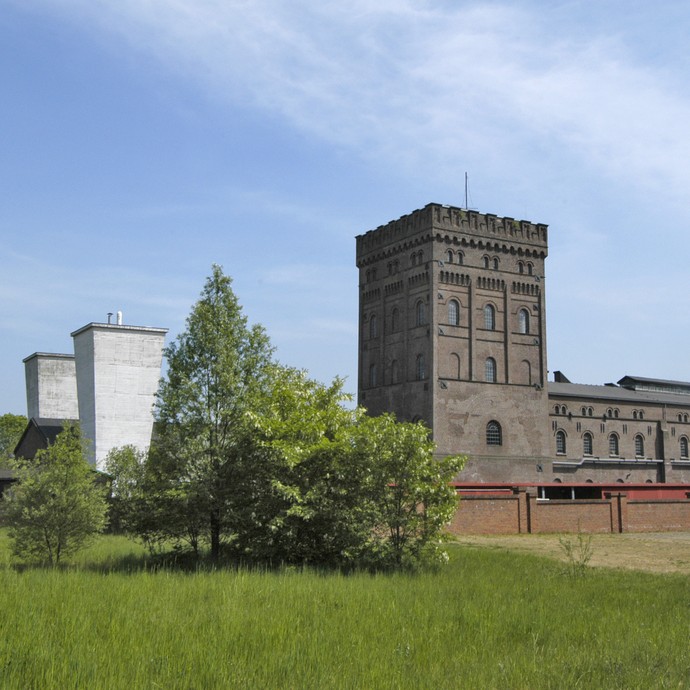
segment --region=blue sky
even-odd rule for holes
[[[241,0],[5,0],[0,8],[0,195],[0,412],[26,413],[22,358],[34,352],[72,352],[70,332],[121,308],[126,323],[166,327],[178,334],[213,262],[223,265],[250,320],[265,325],[281,359],[323,381],[347,376],[347,390],[356,391],[357,321],[357,273],[354,264],[355,236],[432,202],[463,206],[465,171],[470,179],[470,207],[550,225],[550,256],[547,262],[548,365],[585,384],[615,381],[627,374],[689,381],[690,127],[690,4],[600,0],[596,2],[469,2],[394,0],[313,1]]]

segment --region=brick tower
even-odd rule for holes
[[[432,431],[438,454],[467,453],[471,459],[460,477],[466,481],[538,481],[543,465],[548,461],[551,438],[548,427],[544,266],[547,253],[547,226],[431,203],[423,208],[357,237],[357,265],[360,273],[358,402],[375,415],[388,410],[405,420],[424,420]]]

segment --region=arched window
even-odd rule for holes
[[[643,436],[639,434],[634,437],[635,455],[637,457],[644,457],[644,441]]]
[[[458,326],[460,321],[459,318],[459,303],[454,299],[449,301],[448,306],[448,323],[451,325]]]
[[[395,384],[399,382],[399,368],[397,360],[393,360],[391,363],[391,384]]]
[[[458,252],[457,255],[456,262],[458,265],[462,265],[464,262],[464,256],[462,252]]]
[[[564,431],[560,430],[556,434],[556,450],[557,454],[562,455],[566,454],[566,436]]]
[[[417,256],[414,252],[410,257],[410,262],[411,266],[416,266],[417,262]]]
[[[520,274],[523,274],[524,272],[524,265],[522,261],[518,262],[518,270]]]
[[[484,314],[485,328],[489,330],[495,330],[495,324],[496,320],[495,315],[495,309],[492,304],[487,304],[484,308]]]
[[[374,313],[370,318],[369,323],[369,338],[376,338],[378,335],[378,324],[377,317]]]
[[[487,445],[498,446],[502,445],[502,437],[501,426],[497,421],[493,420],[487,424],[486,431],[486,441]]]
[[[448,263],[453,264],[454,254],[452,250],[448,250],[446,255],[446,259]]]
[[[528,275],[532,275],[533,273],[533,265],[532,263],[528,263],[527,265],[527,269]]]
[[[377,368],[375,363],[372,363],[369,368],[369,386],[374,388],[377,384]]]
[[[520,334],[529,334],[530,330],[530,318],[528,310],[523,308],[519,310],[518,314],[519,330]]]
[[[633,411],[632,415],[635,420],[639,417],[638,416],[637,410],[633,410]]]
[[[609,436],[609,456],[615,457],[619,455],[619,440],[617,434],[611,433]]]
[[[492,262],[492,266],[494,270],[498,270],[499,266],[499,259],[495,257]]]
[[[593,455],[593,438],[591,433],[587,432],[583,435],[583,455],[588,456]]]
[[[422,380],[426,378],[425,359],[423,354],[418,354],[416,358],[415,366],[416,378],[418,380]]]
[[[490,261],[488,256],[484,256],[483,259],[483,265],[485,269],[488,269],[489,267],[489,261]]]
[[[396,333],[399,329],[399,311],[397,307],[394,307],[391,313],[391,331]]]
[[[593,408],[589,407],[588,410],[588,416],[592,417],[593,415]]]
[[[687,460],[689,456],[688,445],[688,437],[680,437],[680,455],[681,459]]]
[[[423,262],[423,253],[422,251],[418,251],[417,254],[417,263],[421,266]]]
[[[488,382],[496,382],[497,378],[496,369],[496,361],[490,357],[485,360],[485,380]]]
[[[416,303],[416,326],[424,325],[426,322],[426,311],[424,301],[423,303],[421,300]]]

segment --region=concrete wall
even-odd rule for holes
[[[37,352],[24,359],[27,401],[27,414],[28,418],[57,419],[77,419],[79,415],[77,396],[77,389],[75,359],[73,355],[46,353]]]
[[[153,423],[153,407],[160,377],[163,345],[167,329],[92,323],[72,333],[75,351],[80,423],[84,434],[92,443],[90,461],[101,470],[108,451],[115,447],[130,444],[142,450],[150,445]]]

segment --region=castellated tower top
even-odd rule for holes
[[[547,256],[548,226],[527,221],[481,213],[471,210],[431,203],[424,207],[357,237],[357,265],[360,267],[398,251],[404,251],[423,242],[434,240],[454,243],[474,248],[537,256],[543,259]]]

